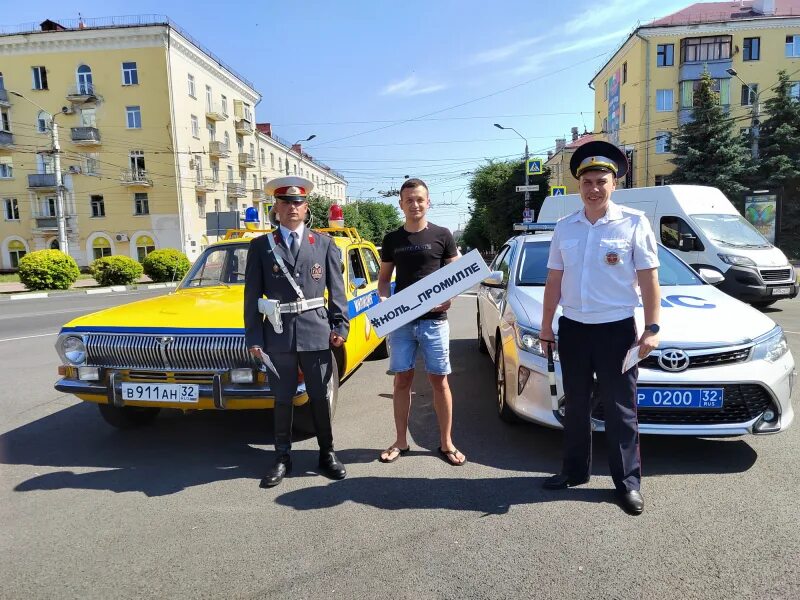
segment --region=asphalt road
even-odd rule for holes
[[[560,433],[530,425],[506,426],[495,415],[490,359],[475,350],[475,298],[458,298],[451,312],[455,442],[469,459],[464,467],[450,467],[435,455],[438,439],[429,390],[423,381],[417,382],[412,419],[412,453],[387,466],[376,461],[379,451],[393,440],[390,379],[386,360],[367,362],[343,385],[334,427],[339,454],[350,470],[347,480],[333,483],[315,474],[316,444],[312,438],[295,442],[295,474],[274,490],[260,490],[257,481],[271,460],[270,415],[237,413],[165,414],[150,429],[121,433],[103,424],[94,407],[53,391],[58,360],[52,346],[58,326],[81,312],[162,292],[0,304],[0,572],[0,598],[123,598],[202,597],[245,598],[658,598],[800,598],[800,423],[777,436],[718,439],[644,437],[642,447],[646,512],[640,517],[627,516],[613,501],[602,435],[596,434],[594,477],[588,486],[561,492],[544,492],[539,484],[560,466]],[[783,301],[767,313],[784,326],[795,356],[800,360],[800,301]]]

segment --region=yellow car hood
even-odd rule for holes
[[[244,285],[233,285],[229,287],[218,286],[199,289],[182,289],[168,295],[134,302],[93,313],[72,320],[63,327],[61,331],[105,332],[178,333],[182,330],[214,330],[220,333],[244,333],[243,310]]]

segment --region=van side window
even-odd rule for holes
[[[348,250],[348,261],[349,265],[348,272],[348,277],[350,285],[357,288],[367,282],[365,271],[358,248]]]
[[[668,248],[676,250],[689,251],[689,249],[685,249],[681,247],[681,236],[687,234],[692,235],[695,239],[695,245],[694,250],[703,250],[702,244],[693,230],[682,218],[674,216],[663,216],[660,221],[660,235],[661,243]]]
[[[363,256],[367,271],[369,275],[370,281],[374,282],[378,280],[378,276],[380,269],[380,264],[372,249],[368,247],[363,247],[362,250]]]

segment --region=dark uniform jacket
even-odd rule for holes
[[[247,347],[260,346],[267,352],[293,352],[325,350],[329,348],[329,338],[331,330],[346,339],[349,329],[348,308],[342,273],[341,253],[331,237],[305,228],[295,265],[278,229],[252,240],[249,247],[246,266],[244,301],[245,336]],[[283,333],[277,334],[270,323],[258,310],[257,301],[264,296],[282,303],[298,301],[297,294],[283,273],[273,255],[267,235],[274,235],[276,251],[282,258],[287,269],[303,292],[306,299],[322,297],[328,289],[327,308],[323,307],[300,313],[282,313]]]

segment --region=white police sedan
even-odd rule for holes
[[[660,347],[639,364],[638,415],[641,433],[702,436],[722,436],[775,433],[787,429],[794,417],[790,396],[796,377],[795,364],[782,329],[766,315],[716,289],[664,247],[659,247],[661,298]],[[499,416],[507,422],[523,419],[559,429],[562,425],[564,397],[560,365],[555,352],[556,395],[549,391],[547,360],[541,352],[538,343],[551,230],[514,236],[501,248],[491,266],[492,275],[480,285],[477,300],[478,343],[480,351],[490,354],[495,364],[496,399]],[[592,416],[595,430],[604,430],[603,404],[596,403]],[[640,307],[635,315],[639,331],[643,329],[643,312]],[[530,228],[552,230],[553,225],[536,225]],[[558,311],[554,325],[557,334]]]

